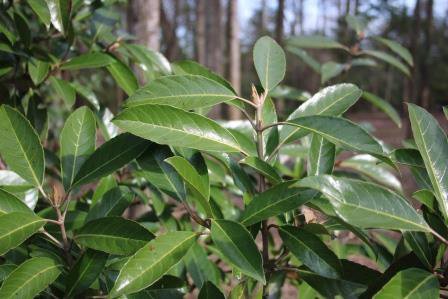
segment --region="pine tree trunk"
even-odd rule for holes
[[[130,0],[128,8],[128,27],[131,33],[135,35],[140,43],[154,50],[160,50],[160,0]]]
[[[195,41],[195,57],[196,61],[202,64],[206,64],[206,32],[205,34],[206,29],[205,6],[205,0],[196,0],[196,10]]]
[[[227,77],[237,93],[238,94],[240,93],[241,85],[241,58],[240,47],[239,32],[238,7],[238,0],[228,0],[227,15],[227,55],[228,59],[227,68]],[[226,113],[227,118],[232,119],[239,119],[241,115],[240,111],[236,108],[228,105],[226,105]]]

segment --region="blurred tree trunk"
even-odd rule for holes
[[[239,30],[238,7],[238,0],[228,0],[227,15],[227,55],[228,59],[227,68],[227,77],[237,93],[240,94],[241,84],[241,56],[240,49]],[[241,115],[238,109],[229,105],[225,105],[226,114],[227,118],[232,119],[239,119]]]
[[[261,27],[259,31],[262,34],[264,34],[266,31],[268,20],[267,13],[267,9],[266,0],[262,0],[261,3],[260,17],[261,23]]]
[[[206,65],[210,68],[215,72],[221,75],[224,75],[223,51],[222,42],[223,36],[222,19],[222,15],[221,0],[207,0],[206,5]]]
[[[433,0],[425,0],[425,13],[426,17],[424,25],[425,25],[423,33],[424,33],[423,47],[421,47],[423,52],[421,56],[420,74],[420,83],[418,95],[418,104],[427,109],[431,109],[431,98],[429,82],[430,84],[429,59],[429,55],[431,51],[432,39],[433,15]]]
[[[128,7],[128,14],[127,19],[129,31],[137,37],[138,42],[154,50],[160,50],[160,0],[153,0],[149,1],[145,0],[130,0]]]
[[[173,15],[171,21],[166,11],[165,5],[168,1],[160,1],[160,20],[162,32],[166,46],[164,50],[164,54],[167,58],[170,61],[174,60],[177,56],[179,48],[178,45],[178,40],[176,34],[176,30],[178,26],[178,22],[180,7],[180,0],[173,0]]]
[[[195,32],[196,36],[195,39],[196,43],[195,50],[195,58],[199,63],[204,64],[206,63],[206,28],[205,5],[205,0],[196,0],[196,25]]]
[[[277,42],[281,45],[283,44],[284,28],[284,21],[285,1],[283,0],[278,0],[278,5],[276,14],[275,27],[275,38]],[[274,103],[276,104],[277,113],[278,115],[282,115],[285,109],[285,105],[284,100],[278,100]]]

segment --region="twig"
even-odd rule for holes
[[[188,213],[193,220],[198,224],[206,228],[210,229],[211,225],[209,220],[207,219],[205,220],[203,219],[198,215],[189,207],[187,203],[183,202],[183,204]]]
[[[64,249],[64,247],[62,243],[49,233],[44,229],[43,228],[39,231],[47,237],[60,248],[63,249]]]

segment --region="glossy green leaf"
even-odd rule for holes
[[[433,299],[439,298],[439,283],[436,276],[429,272],[416,268],[410,268],[399,272],[377,293],[372,297],[376,299],[397,298],[418,299],[422,298]]]
[[[170,196],[179,200],[186,200],[186,193],[185,186],[181,177],[172,166],[164,160],[173,156],[171,149],[167,146],[153,143],[147,149],[137,160],[140,170],[138,170],[138,174],[144,178],[154,186]]]
[[[239,223],[228,220],[213,220],[211,228],[211,237],[214,243],[222,255],[231,263],[243,273],[265,284],[265,278],[264,274],[262,257],[249,231]]]
[[[355,170],[359,173],[383,185],[391,188],[400,193],[403,191],[402,186],[400,181],[391,171],[390,167],[382,162],[378,159],[370,155],[362,154],[364,155],[357,155],[343,161],[340,164],[341,167]]]
[[[50,76],[50,82],[52,87],[60,98],[62,98],[65,103],[68,107],[72,107],[75,102],[76,98],[76,92],[74,88],[67,82],[61,79],[52,76],[51,78]]]
[[[366,131],[361,127],[347,119],[329,116],[316,115],[314,116],[308,116],[286,121],[287,124],[300,127],[300,128],[319,135],[335,145],[340,146],[348,150],[369,153],[379,155],[384,155],[383,149],[376,139],[375,139]]]
[[[194,61],[190,60],[183,60],[181,61],[177,61],[171,64],[173,71],[175,75],[185,75],[189,74],[192,75],[197,75],[205,77],[209,79],[217,82],[224,86],[228,89],[235,93],[233,88],[229,82],[219,75],[213,72],[207,68],[200,64]]]
[[[72,187],[82,185],[109,174],[119,169],[142,154],[149,144],[148,142],[143,139],[137,137],[130,134],[121,134],[109,140],[99,147],[84,163],[79,170],[73,182]]]
[[[3,140],[0,144],[0,154],[3,159],[8,165],[10,169],[14,171],[27,181],[35,186],[41,186],[44,178],[44,156],[43,149],[36,131],[32,127],[29,121],[18,111],[3,104],[0,108],[0,140]]]
[[[52,26],[65,35],[67,35],[70,24],[71,1],[67,0],[45,0],[47,4],[50,13]]]
[[[48,62],[36,59],[31,59],[28,63],[28,71],[31,78],[33,82],[36,86],[40,84],[46,77],[50,69],[50,65]]]
[[[62,181],[66,191],[70,188],[74,181],[76,175],[84,163],[95,150],[96,136],[96,122],[95,117],[91,110],[88,107],[84,106],[74,111],[67,119],[60,135],[60,151],[61,171]]]
[[[63,70],[78,70],[83,69],[98,68],[110,65],[116,63],[113,57],[107,54],[99,52],[94,52],[90,53],[84,54],[72,58],[63,64],[59,67]]]
[[[14,264],[11,264],[5,263],[1,265],[0,266],[0,285],[8,276],[13,270],[17,268],[18,267]]]
[[[268,36],[265,36],[258,39],[255,44],[253,50],[253,56],[255,68],[262,86],[266,91],[274,88],[284,79],[286,68],[286,61],[284,52],[277,42]]]
[[[81,256],[70,271],[66,279],[66,285],[65,296],[70,298],[88,289],[92,284],[98,277],[102,271],[106,264],[108,258],[108,254],[103,252],[87,249]]]
[[[308,165],[307,163],[308,171],[307,169],[308,176],[312,176],[325,174],[329,174],[333,171],[333,167],[335,159],[335,145],[322,137],[316,134],[312,134],[310,147],[308,153]]]
[[[16,196],[2,189],[0,189],[0,216],[4,214],[15,212],[32,213],[32,212],[28,206]]]
[[[284,245],[290,250],[292,254],[308,267],[316,273],[324,277],[333,278],[338,278],[342,272],[342,267],[340,262],[336,255],[315,235],[303,229],[288,225],[279,227],[279,232]]]
[[[0,216],[0,255],[3,255],[11,249],[15,248],[36,232],[45,224],[45,220],[37,216],[32,213],[26,212],[11,212],[13,213],[4,214]]]
[[[100,104],[98,99],[96,95],[90,88],[85,85],[75,81],[76,82],[71,82],[71,85],[80,96],[88,101],[96,111],[100,111]]]
[[[382,111],[394,121],[397,125],[397,126],[401,128],[402,124],[401,123],[401,119],[398,113],[392,105],[388,102],[373,94],[369,92],[364,91],[362,95],[363,98]]]
[[[428,112],[422,108],[412,104],[408,104],[409,116],[411,123],[413,135],[417,146],[423,159],[428,174],[431,182],[441,211],[444,216],[448,218],[448,143],[447,136],[434,117]]]
[[[328,198],[339,217],[350,224],[364,228],[373,228],[396,229],[415,231],[429,231],[430,229],[424,220],[404,198],[393,192],[378,185],[362,181],[327,175],[308,177],[298,182],[298,186],[315,189],[321,192],[324,196]]]
[[[170,106],[160,105],[143,105],[141,106],[128,108],[122,112],[114,119],[114,123],[123,130],[133,134],[160,144],[164,144],[182,147],[187,147],[201,150],[231,152],[237,152],[241,150],[235,139],[230,133],[215,122],[201,115]]]
[[[381,51],[373,50],[364,50],[363,53],[370,56],[374,57],[383,61],[398,69],[399,70],[407,76],[410,76],[409,68],[405,65],[399,60],[387,53]]]
[[[43,257],[36,257],[25,261],[14,270],[6,279],[3,283],[0,289],[0,298],[8,299],[12,298],[29,299],[35,298],[36,296],[56,280],[61,273],[61,265],[51,258]]]
[[[224,295],[222,293],[216,285],[209,281],[206,281],[203,286],[202,286],[198,295],[198,299],[225,299]]]
[[[139,64],[144,71],[150,71],[154,70],[159,72],[163,74],[163,75],[167,75],[171,74],[171,67],[169,62],[161,53],[148,48],[142,45],[134,44],[125,44],[124,47]]]
[[[92,206],[86,217],[86,222],[96,219],[104,217],[113,216],[121,216],[125,210],[131,203],[134,197],[128,188],[124,187],[116,187],[107,191],[96,204]]]
[[[93,206],[110,190],[116,187],[118,187],[118,185],[113,175],[109,175],[100,179],[96,187],[91,200],[92,200],[92,206]]]
[[[208,218],[212,216],[212,211],[209,203],[210,191],[210,187],[207,169],[205,167],[205,170],[200,172],[184,158],[179,156],[174,156],[164,160],[172,166],[183,179],[198,199],[201,205],[206,212]]]
[[[27,0],[28,5],[29,5],[40,20],[48,29],[52,21],[51,20],[50,11],[49,11],[46,3],[45,0]]]
[[[75,235],[75,240],[80,244],[86,247],[113,254],[122,255],[128,255],[133,254],[154,238],[154,235],[138,223],[121,217],[106,217],[93,220],[85,224]]]
[[[125,91],[127,95],[131,95],[139,88],[137,79],[131,69],[125,64],[116,58],[115,58],[113,63],[107,65],[107,69],[119,86]]]
[[[346,65],[344,64],[337,63],[332,61],[330,61],[323,64],[322,64],[320,72],[321,74],[321,84],[323,84],[333,78],[338,76],[339,75],[346,69]]]
[[[411,66],[413,66],[413,60],[412,55],[408,49],[402,46],[402,45],[395,41],[381,37],[374,37],[375,40],[385,45],[391,50],[401,57],[404,60]]]
[[[180,261],[194,243],[196,239],[196,234],[192,232],[182,231],[175,231],[160,236],[148,243],[131,257],[122,268],[117,278],[114,286],[109,295],[112,299],[123,294],[129,294],[137,292],[150,286],[154,283]]]
[[[238,163],[243,164],[248,166],[252,168],[262,175],[272,183],[275,184],[279,183],[283,180],[282,179],[276,169],[266,162],[256,157],[247,157],[242,160]]]
[[[327,49],[346,49],[346,47],[330,38],[324,36],[315,35],[311,36],[295,36],[288,39],[287,42],[288,45],[295,46],[301,48]]]
[[[315,115],[326,115],[337,116],[342,114],[354,104],[358,101],[362,93],[362,91],[356,86],[352,84],[346,84],[344,83],[326,87],[314,95],[288,116],[287,120],[291,120],[299,117]],[[300,137],[300,128],[296,128],[287,126],[283,126],[280,130],[280,145],[294,140]]]
[[[133,107],[148,104],[168,105],[187,110],[195,108],[209,107],[224,102],[232,100],[235,98],[234,92],[218,82],[202,76],[194,75],[175,75],[173,76],[166,76],[158,78],[152,81],[144,87],[136,91],[124,104],[128,107]]]
[[[284,213],[297,208],[301,205],[312,199],[315,196],[316,192],[312,190],[308,190],[301,188],[294,187],[295,181],[290,181],[281,183],[273,187],[262,193],[256,195],[247,206],[243,213],[241,223],[247,226],[257,223],[262,220],[268,219],[270,217]]]

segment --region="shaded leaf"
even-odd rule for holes
[[[121,217],[106,217],[93,220],[85,224],[75,235],[75,240],[80,244],[86,247],[113,254],[122,255],[128,255],[133,254],[154,238],[154,235],[138,223]]]
[[[346,65],[344,64],[337,63],[332,61],[331,61],[324,63],[321,67],[320,74],[321,72],[321,84],[323,84],[333,78],[338,76],[339,75],[346,69]]]
[[[48,62],[37,59],[30,59],[28,63],[28,71],[31,78],[33,82],[36,86],[40,84],[46,77],[50,69],[50,65]]]
[[[362,95],[363,98],[382,111],[392,119],[397,126],[401,128],[402,124],[401,123],[401,119],[398,113],[392,105],[388,102],[372,93],[364,91]]]
[[[244,225],[248,226],[269,218],[294,209],[310,200],[315,196],[316,192],[312,190],[308,190],[301,188],[294,187],[295,181],[290,181],[281,183],[255,196],[247,206],[243,213],[241,223]]]
[[[329,174],[333,171],[333,167],[335,159],[335,145],[322,137],[316,134],[312,134],[310,148],[308,152],[308,158],[307,169],[308,176],[312,176],[325,174]]]
[[[133,160],[142,154],[149,144],[148,142],[143,139],[137,137],[130,134],[125,133],[117,136],[111,139],[99,147],[84,163],[79,170],[73,182],[72,187],[82,185],[109,174],[119,169]]]
[[[72,58],[60,66],[60,70],[78,70],[83,69],[98,68],[110,65],[116,63],[113,57],[104,53],[98,52],[94,52],[90,53],[84,54]]]
[[[211,228],[211,237],[214,243],[222,255],[231,263],[243,273],[265,284],[265,278],[264,274],[262,257],[249,231],[239,223],[228,220],[213,220]]]
[[[125,64],[116,58],[115,58],[113,63],[107,65],[107,69],[119,86],[125,91],[127,95],[131,95],[139,88],[137,79],[131,69]]]
[[[52,76],[51,78],[50,76],[50,82],[53,89],[54,89],[58,96],[62,98],[67,106],[71,108],[74,104],[76,99],[76,92],[74,88],[67,82],[63,80]]]
[[[86,222],[96,219],[104,217],[113,216],[121,216],[125,210],[131,203],[133,199],[133,195],[127,187],[116,187],[107,191],[96,204],[92,206],[86,218]]]
[[[180,231],[175,231],[160,236],[148,243],[131,257],[125,264],[121,270],[118,276],[114,286],[109,295],[112,299],[123,294],[129,294],[137,292],[152,285],[154,283],[180,261],[194,243],[196,238],[196,234],[192,232]]]
[[[373,50],[363,50],[363,53],[371,56],[381,60],[387,63],[396,68],[406,75],[406,76],[410,76],[409,68],[400,61],[387,53],[381,51]]]
[[[217,286],[215,286],[212,282],[208,281],[206,281],[203,286],[202,286],[198,295],[198,299],[225,299],[224,295],[222,293]]]
[[[301,48],[305,48],[326,49],[346,49],[346,47],[339,43],[325,36],[314,35],[312,36],[296,36],[292,37],[287,40],[287,44]]]
[[[397,54],[411,66],[413,66],[413,60],[412,55],[408,49],[402,46],[402,45],[395,41],[381,37],[374,37],[375,40],[385,45],[390,49]]]
[[[98,277],[105,266],[108,258],[108,254],[98,251],[87,249],[78,260],[70,271],[66,279],[66,286],[65,295],[68,297],[72,297],[88,289],[92,284]]]
[[[340,262],[336,255],[315,235],[305,230],[287,225],[279,227],[279,232],[284,244],[291,252],[295,256],[304,264],[319,275],[330,278],[338,278],[342,272],[342,267]]]
[[[48,29],[52,21],[51,20],[50,11],[49,11],[45,0],[27,0],[28,5],[29,5],[40,20]]]
[[[252,168],[256,171],[261,174],[272,183],[275,184],[280,183],[282,180],[276,169],[266,162],[256,157],[247,157],[242,160],[239,161],[240,164],[243,164],[248,166]]]

